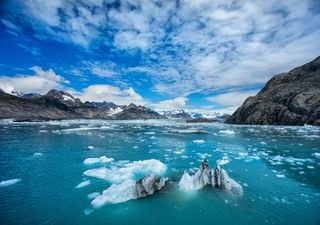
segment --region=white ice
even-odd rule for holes
[[[86,186],[90,185],[91,181],[90,183],[90,180],[86,180],[80,183],[76,186],[74,187],[76,188],[79,189],[77,188],[82,188]]]
[[[12,185],[17,183],[21,181],[21,179],[11,179],[9,180],[1,181],[0,183],[0,187],[4,187]]]
[[[200,144],[205,143],[205,141],[201,139],[196,139],[198,140],[193,140],[194,143]]]
[[[93,177],[105,180],[111,183],[121,183],[129,179],[133,179],[137,176],[144,176],[151,173],[158,175],[161,175],[165,173],[168,167],[160,161],[153,159],[149,160],[139,161],[121,163],[117,162],[113,163],[110,167],[103,167],[95,169],[86,170],[84,173],[87,176]]]
[[[98,158],[89,158],[85,159],[83,163],[86,165],[102,164],[104,164],[114,161],[114,159],[113,158],[109,158],[105,156],[102,156]]]
[[[106,204],[111,203],[119,203],[128,201],[132,199],[136,199],[137,197],[136,188],[135,190],[136,181],[130,179],[125,181],[120,184],[113,184],[100,195],[94,198],[94,199],[91,203],[93,207],[98,208]]]
[[[224,134],[231,135],[235,134],[235,132],[231,130],[220,130],[219,133]]]

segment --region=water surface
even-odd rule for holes
[[[41,123],[22,123],[0,122],[0,224],[113,224],[117,225],[126,224],[235,224],[291,224],[320,225],[320,128],[310,126],[300,127],[278,126],[239,126],[220,124],[199,124],[193,125],[172,121],[87,121],[83,120]],[[96,168],[116,166],[118,172],[124,164],[142,160],[156,159],[165,164],[167,168],[163,175],[174,181],[179,181],[184,171],[194,172],[205,157],[209,160],[209,164],[213,167],[219,159],[225,158],[230,162],[223,166],[230,176],[244,187],[244,194],[241,198],[228,193],[210,188],[194,192],[184,192],[175,186],[165,189],[150,197],[117,204],[107,204],[97,209],[91,206],[92,198],[112,185],[112,181],[84,175],[85,171]],[[104,156],[115,159],[104,164],[85,165],[83,160]],[[189,128],[202,128],[206,133],[191,133]],[[134,179],[140,178],[144,174],[134,173]],[[119,174],[115,171],[114,177]]]

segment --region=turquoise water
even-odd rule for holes
[[[320,225],[320,128],[308,126],[303,127],[261,126],[236,126],[219,124],[195,125],[208,132],[195,134],[187,131],[193,126],[181,122],[165,121],[134,121],[130,122],[86,121],[57,122],[24,124],[8,122],[0,122],[0,224],[113,224],[117,225],[126,224],[238,224],[291,224]],[[216,161],[223,158],[230,162],[223,166],[231,177],[243,186],[244,192],[242,198],[226,192],[209,188],[193,192],[180,191],[178,186],[170,186],[150,197],[116,204],[110,203],[95,209],[91,204],[93,196],[107,189],[121,173],[122,169],[135,161],[154,159],[158,160],[167,166],[162,175],[178,182],[184,171],[194,172],[204,158],[208,158],[210,166],[215,167]],[[100,179],[96,177],[86,176],[84,172],[96,168],[113,168],[110,179]],[[84,164],[84,159],[101,157],[114,158],[113,161],[88,165]],[[132,178],[137,179],[145,175],[140,171],[133,171]],[[74,188],[85,180],[81,187]]]

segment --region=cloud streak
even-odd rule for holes
[[[144,73],[150,80],[148,89],[156,93],[171,99],[185,98],[194,93],[201,93],[208,96],[207,101],[221,105],[232,106],[238,105],[241,99],[251,91],[241,91],[262,85],[275,74],[286,71],[309,61],[319,54],[318,41],[320,37],[320,23],[319,2],[315,0],[296,0],[284,1],[268,0],[261,4],[254,0],[224,1],[198,0],[200,1],[184,0],[175,1],[169,0],[94,0],[90,1],[78,0],[52,0],[45,4],[40,0],[17,0],[17,7],[12,7],[13,13],[23,18],[24,23],[32,27],[35,32],[34,37],[43,40],[53,40],[78,46],[87,52],[94,51],[101,47],[106,48],[121,61],[125,54],[137,59],[133,66],[129,63],[120,63],[114,62],[106,56],[104,61],[93,59],[83,67],[92,74],[116,82],[124,80],[132,73]],[[4,18],[1,22],[9,29],[18,33],[16,24]],[[230,100],[226,97],[236,97],[235,93],[239,98]],[[216,95],[222,91],[225,95]],[[133,82],[129,82],[128,86],[132,86]]]

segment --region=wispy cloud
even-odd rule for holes
[[[241,91],[234,92],[230,92],[209,97],[205,98],[210,102],[212,102],[217,103],[223,106],[230,107],[237,107],[241,105],[247,97],[256,95],[258,92],[258,90],[254,91],[245,91],[239,92]]]
[[[51,89],[61,89],[70,82],[66,80],[61,76],[57,74],[51,69],[45,70],[37,66],[35,66],[30,68],[35,74],[27,75],[4,76],[0,76],[0,88],[4,91],[8,93],[16,92],[29,93],[37,93],[44,94]]]
[[[158,111],[165,111],[180,110],[185,108],[187,103],[188,99],[184,97],[176,97],[178,98],[170,99],[158,102],[159,103],[155,104],[149,105],[153,108]]]
[[[170,0],[123,0],[119,1],[107,0],[86,1],[82,0],[52,0],[44,3],[40,0],[24,0],[13,9],[23,12],[23,21],[34,29],[36,38],[54,40],[67,43],[71,43],[88,51],[93,51],[100,47],[107,47],[114,54],[121,59],[123,53],[137,55],[139,62],[134,66],[123,64],[104,64],[100,60],[87,66],[91,74],[117,80],[124,79],[127,74],[137,72],[146,74],[151,81],[149,89],[168,98],[186,97],[193,93],[204,93],[210,96],[222,90],[227,94],[207,98],[211,102],[222,104],[222,98],[229,105],[239,104],[240,100],[236,102],[228,102],[225,96],[230,96],[236,93],[240,96],[245,96],[248,91],[242,92],[246,87],[262,85],[275,74],[286,71],[310,60],[320,54],[318,44],[320,37],[320,25],[319,0],[296,0],[284,1],[268,0],[261,3],[254,0],[226,1],[199,0],[195,1],[189,0],[174,1]],[[12,31],[16,30],[16,25],[7,20],[1,22]]]
[[[131,103],[133,103],[139,105],[145,105],[146,101],[137,93],[135,91],[133,88],[123,89],[114,86],[102,84],[98,84],[100,85],[91,85],[85,88],[80,92],[75,92],[71,91],[69,92],[73,94],[79,98],[83,101],[87,101],[102,102],[102,101],[113,102],[119,105],[127,105]]]

